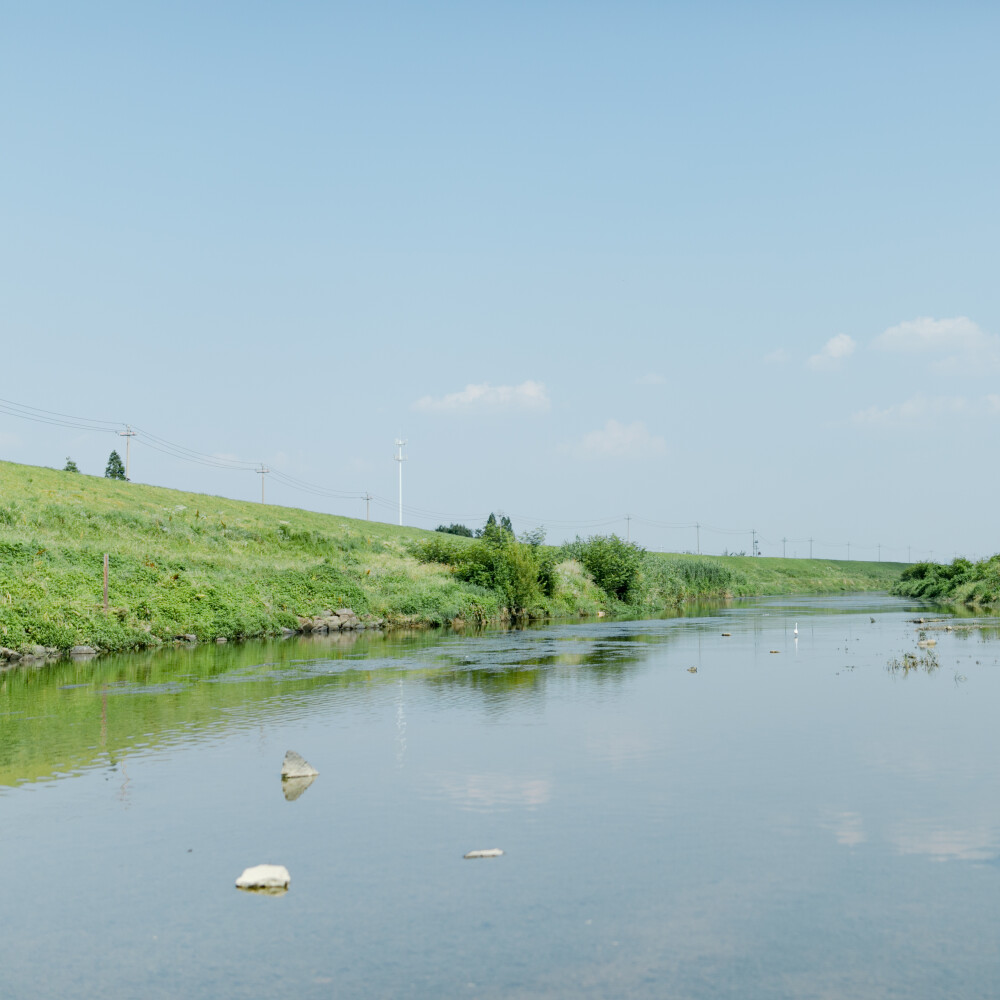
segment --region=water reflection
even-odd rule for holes
[[[487,812],[500,808],[534,808],[548,803],[552,796],[552,783],[549,779],[532,776],[517,776],[502,772],[465,774],[461,773],[441,774],[436,777],[439,792],[456,803],[462,809]]]
[[[997,859],[1000,854],[1000,837],[996,828],[982,826],[964,829],[947,828],[934,821],[910,821],[905,828],[894,832],[890,837],[897,850],[904,855],[922,855],[939,862],[950,861],[987,861]]]
[[[295,777],[286,778],[282,780],[282,791],[285,799],[290,802],[298,800],[316,779],[315,775]]]
[[[100,993],[200,998],[288,996],[352,996],[615,997],[993,995],[1000,868],[1000,789],[994,709],[1000,690],[993,652],[943,623],[936,648],[919,647],[914,604],[865,596],[840,600],[784,598],[746,602],[687,618],[548,626],[516,632],[368,635],[191,649],[6,673],[0,680],[0,799],[8,873],[4,983],[13,996],[30,996],[45,960],[47,992],[74,999]],[[231,892],[233,872],[263,860],[287,863],[297,881],[276,907]],[[290,744],[324,772],[288,805],[276,797],[277,765]],[[463,852],[495,845],[507,852],[495,866],[463,865]],[[59,960],[49,960],[49,929],[61,926]],[[73,773],[78,777],[21,788],[9,786]]]
[[[551,628],[519,633],[495,632],[476,635],[422,631],[413,633],[353,633],[347,636],[306,637],[278,642],[174,647],[82,663],[66,661],[6,672],[0,680],[0,786],[45,779],[119,759],[125,752],[177,741],[190,742],[207,730],[242,726],[266,705],[275,715],[321,710],[322,699],[387,684],[398,685],[396,720],[397,759],[401,767],[406,754],[405,684],[419,683],[432,691],[453,690],[477,692],[489,706],[541,696],[554,670],[581,670],[597,680],[616,678],[643,659],[646,651],[670,641],[670,635],[649,636],[565,634]],[[612,634],[626,625],[607,623]]]

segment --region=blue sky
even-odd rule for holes
[[[694,549],[698,522],[703,551],[748,550],[756,527],[765,555],[804,554],[853,558],[986,555],[999,549],[993,503],[1000,477],[992,449],[1000,426],[1000,318],[996,290],[999,13],[985,4],[335,3],[0,4],[2,398],[45,410],[125,424],[245,469],[182,461],[133,439],[132,479],[242,498],[259,498],[258,462],[319,489],[308,493],[271,477],[268,500],[364,517],[363,492],[374,493],[373,517],[396,520],[395,436],[407,438],[403,519],[423,527],[507,510],[518,530],[545,523],[550,539],[615,530],[655,549]],[[85,472],[102,473],[114,434],[23,419],[0,409],[0,458],[60,468],[70,454]]]

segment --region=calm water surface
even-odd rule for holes
[[[916,605],[869,596],[765,599],[669,620],[575,624],[477,636],[431,634],[201,648],[0,674],[0,995],[16,998],[533,997],[986,998],[1000,993],[1000,648],[996,628],[926,632],[938,645],[920,648]],[[232,887],[243,868],[266,861],[289,867],[292,888],[281,898],[244,894]],[[284,751],[300,751],[322,773],[300,798],[286,802],[279,777]],[[507,852],[497,860],[463,861],[466,851],[496,846]]]

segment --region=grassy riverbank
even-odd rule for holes
[[[80,643],[113,650],[149,647],[190,632],[202,640],[262,636],[298,626],[299,617],[341,607],[396,625],[502,621],[505,613],[500,593],[459,579],[448,565],[420,560],[415,555],[421,541],[441,535],[426,531],[136,484],[0,461],[0,645],[19,650],[35,645],[65,649]],[[530,610],[537,616],[587,616],[602,611],[648,614],[691,598],[777,593],[887,589],[899,576],[899,564],[646,554],[634,600],[627,608],[599,589],[581,565],[558,550],[546,549],[554,567],[553,591]],[[110,555],[109,612],[102,610],[102,554]]]

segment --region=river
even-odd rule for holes
[[[266,998],[387,997],[962,998],[994,996],[1000,968],[1000,730],[1000,645],[995,620],[951,630],[913,623],[928,609],[881,595],[746,600],[660,620],[587,622],[472,635],[426,632],[174,649],[0,673],[0,993],[11,998]],[[287,866],[290,890],[280,897],[243,893],[233,886],[242,869],[264,862]],[[286,799],[279,772],[287,748],[300,752],[321,774],[298,798]],[[501,847],[499,859],[465,860],[465,852]]]

